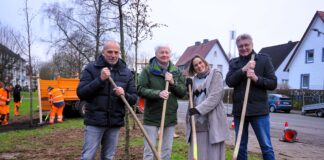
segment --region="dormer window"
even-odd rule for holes
[[[306,50],[306,57],[305,62],[308,63],[313,63],[314,61],[314,50],[312,49],[310,50]]]
[[[217,51],[214,51],[214,56],[217,57]]]

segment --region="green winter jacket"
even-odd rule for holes
[[[144,120],[144,125],[160,126],[163,106],[163,99],[158,96],[160,92],[165,89],[165,85],[166,83],[163,71],[160,67],[156,62],[156,58],[155,57],[150,60],[149,65],[144,68],[139,77],[138,82],[137,90],[139,96],[145,99]],[[185,96],[186,93],[185,80],[180,71],[175,65],[170,62],[170,64],[168,68],[168,72],[172,73],[175,84],[169,86],[169,92],[171,92],[167,101],[167,105],[165,119],[165,127],[177,125],[177,111],[178,107],[177,98],[181,98]]]

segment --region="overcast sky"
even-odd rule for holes
[[[201,41],[204,39],[212,40],[217,38],[220,42],[225,52],[229,52],[230,34],[230,30],[235,30],[237,35],[244,33],[248,33],[253,37],[255,50],[258,51],[264,47],[286,43],[289,41],[299,41],[306,30],[310,22],[316,11],[324,11],[324,0],[198,0],[150,0],[150,6],[152,9],[151,20],[168,25],[167,27],[154,30],[154,38],[145,42],[140,46],[141,54],[145,54],[148,56],[153,56],[155,46],[159,44],[169,44],[172,48],[177,57],[181,55],[187,47],[193,45],[195,41]],[[3,24],[8,25],[20,31],[23,31],[23,18],[22,11],[24,0],[0,0],[0,20]],[[41,19],[42,18],[39,14],[35,17],[34,28],[34,35],[36,35],[34,49],[43,60],[46,46],[39,44],[39,38],[49,30]],[[30,0],[31,7],[36,13],[43,2],[48,2],[48,0]]]

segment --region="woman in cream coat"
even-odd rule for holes
[[[190,143],[190,139],[191,133],[191,125],[190,116],[194,115],[196,119],[196,127],[198,150],[198,160],[225,160],[225,141],[229,136],[229,131],[225,111],[222,100],[224,94],[222,73],[214,69],[211,70],[207,62],[201,57],[197,55],[192,59],[190,64],[189,71],[190,76],[193,76],[193,84],[192,88],[193,94],[193,102],[194,108],[188,110],[186,121],[187,126],[186,131],[186,139],[190,144],[189,151],[188,159],[192,160],[192,143]]]

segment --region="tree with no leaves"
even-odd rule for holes
[[[75,0],[69,8],[67,4],[61,4],[57,2],[50,4],[45,7],[44,12],[49,19],[52,24],[57,30],[59,34],[56,36],[52,35],[54,40],[48,41],[55,46],[60,43],[60,45],[68,43],[73,47],[77,54],[83,57],[86,61],[85,63],[95,60],[101,53],[99,49],[103,44],[104,41],[108,38],[107,33],[115,30],[115,26],[111,24],[111,18],[107,17],[111,14],[111,10],[109,10],[110,5],[107,1],[101,0]],[[81,39],[75,38],[76,34]],[[84,43],[85,38],[88,42]]]
[[[0,23],[0,81],[4,81],[5,82],[10,83],[13,77],[9,75],[9,71],[16,69],[15,66],[20,64],[16,64],[19,63],[23,54],[23,49],[25,48],[21,34],[15,31],[11,28],[9,26],[5,26]]]
[[[147,3],[147,0],[130,0],[130,6],[129,4],[128,9],[126,12],[126,21],[125,25],[127,32],[128,36],[132,39],[132,44],[134,45],[135,49],[135,73],[137,73],[137,66],[138,52],[139,44],[145,40],[149,38],[151,39],[153,36],[153,29],[156,28],[163,27],[167,27],[167,25],[163,24],[155,23],[149,20],[149,14],[151,11],[151,9]],[[137,74],[135,74],[135,79],[137,84]]]

